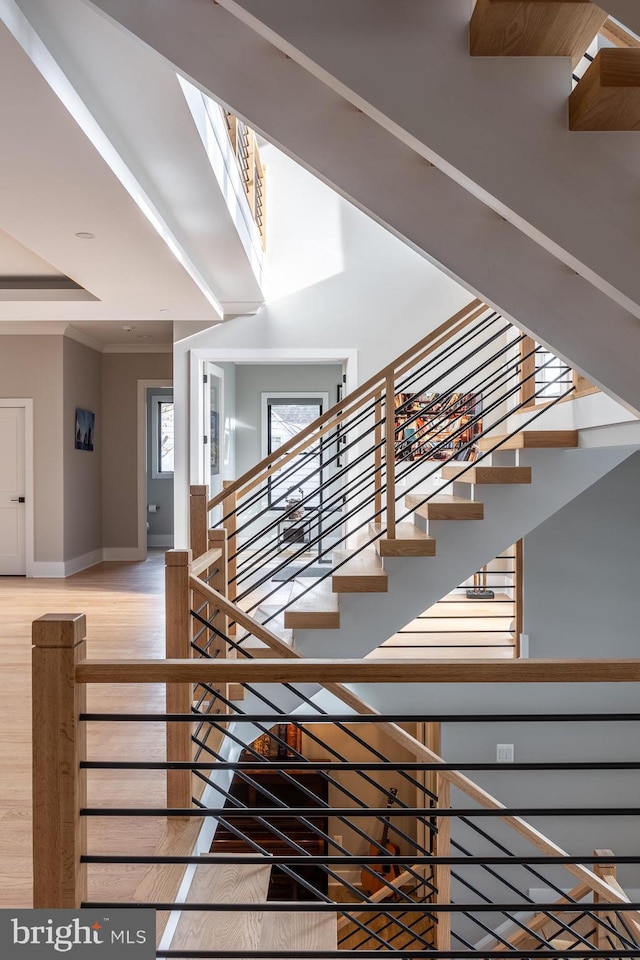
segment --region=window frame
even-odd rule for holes
[[[151,445],[151,475],[152,479],[169,479],[173,480],[175,467],[175,445],[174,448],[174,470],[168,471],[161,470],[160,440],[161,436],[160,426],[161,410],[162,404],[172,403],[174,413],[174,439],[175,437],[175,406],[173,393],[169,394],[152,394],[150,398],[151,410],[151,426],[152,430]]]
[[[328,410],[330,405],[329,392],[322,390],[309,391],[301,390],[293,390],[289,391],[261,391],[261,454],[263,458],[269,455],[270,437],[270,410],[273,401],[280,401],[284,403],[288,400],[295,402],[297,400],[303,401],[308,400],[310,404],[314,401],[318,401],[320,408],[319,417]],[[275,511],[281,511],[285,509],[284,503],[272,506],[272,493],[271,478],[269,478],[267,495],[269,508]],[[318,482],[318,494],[319,502],[322,503],[322,474],[323,466],[321,461],[321,472]]]

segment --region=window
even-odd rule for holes
[[[152,441],[152,477],[156,479],[161,478],[172,478],[174,471],[174,403],[172,395],[156,395],[151,397]]]
[[[298,434],[317,419],[328,406],[328,394],[279,394],[263,394],[263,409],[265,413],[266,443],[266,455],[271,454]],[[320,445],[315,443],[273,475],[269,482],[269,504],[284,510],[286,495],[291,490],[301,491],[303,497],[311,496],[306,506],[319,506],[322,481],[322,463]]]

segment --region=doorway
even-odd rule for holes
[[[33,498],[32,401],[28,399],[1,399],[0,404],[0,576],[19,576],[32,575],[33,555]]]

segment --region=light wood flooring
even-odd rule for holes
[[[31,622],[45,613],[80,612],[87,613],[88,657],[152,658],[164,656],[164,554],[158,550],[144,563],[103,563],[65,580],[28,580],[16,577],[0,578],[0,755],[3,773],[0,779],[0,908],[32,906],[31,786]],[[156,724],[93,724],[89,738],[89,756],[102,759],[163,759],[163,739]],[[142,804],[165,806],[164,772],[137,774],[126,783],[117,771],[92,772],[88,782],[90,805]],[[105,819],[89,826],[89,851],[110,853],[112,835],[126,824],[117,852],[153,853],[165,824],[155,820],[119,821]],[[159,712],[164,711],[164,688],[150,685],[124,685],[107,688],[90,688],[88,709],[108,712],[121,710]],[[148,868],[135,866],[91,867],[90,899],[131,897]]]

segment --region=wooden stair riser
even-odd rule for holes
[[[438,495],[420,505],[422,494],[408,494],[405,499],[406,508],[413,509],[416,514],[428,521],[455,521],[482,520],[484,516],[484,505],[480,502],[447,495]]]
[[[334,566],[341,564],[332,576],[332,589],[334,593],[388,593],[388,576],[381,563],[380,559],[374,551],[366,550],[356,553],[350,560],[351,552],[347,550],[335,550],[333,554]]]
[[[389,539],[384,535],[375,541],[375,549],[381,557],[432,557],[436,555],[436,540],[418,528],[415,524],[404,522],[396,525],[396,535],[395,539]],[[371,536],[377,536],[383,528],[381,524],[370,523],[369,530]]]
[[[559,430],[549,431],[525,430],[511,436],[501,435],[488,436],[480,439],[478,445],[480,451],[487,451],[499,444],[502,450],[535,449],[552,449],[575,448],[579,446],[578,431],[574,430]]]
[[[454,466],[447,466],[442,468],[442,477],[446,480],[455,480],[460,483],[476,485],[495,484],[526,484],[531,483],[532,474],[531,467],[487,465],[480,465],[465,470]]]
[[[284,618],[285,627],[292,629],[338,629],[340,625],[340,612],[338,596],[333,592],[331,578],[321,581],[314,586],[311,578],[301,578],[296,583],[295,590],[300,586],[303,590],[311,586],[310,590],[292,602],[285,611]]]

